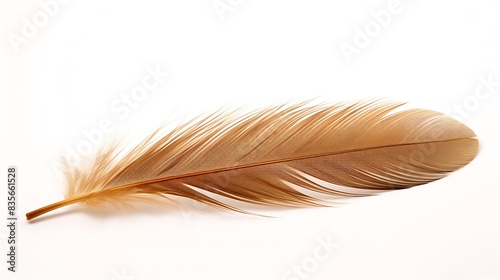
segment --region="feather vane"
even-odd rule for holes
[[[242,212],[247,211],[209,195],[214,194],[234,201],[271,206],[285,206],[289,207],[321,205],[323,201],[305,192],[323,194],[335,197],[363,196],[368,191],[383,191],[407,188],[437,180],[470,162],[477,155],[478,143],[475,133],[465,125],[449,117],[433,111],[418,109],[394,111],[404,104],[373,101],[330,105],[311,105],[304,103],[291,106],[280,105],[246,114],[235,112],[218,112],[183,124],[166,134],[156,131],[130,151],[121,154],[116,144],[104,149],[97,154],[93,163],[87,169],[70,168],[66,171],[67,187],[66,199],[27,213],[28,220],[63,206],[75,203],[84,203],[90,206],[105,203],[125,203],[143,199],[185,197],[220,208]],[[338,185],[339,187],[328,186],[322,182]]]

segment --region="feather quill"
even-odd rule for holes
[[[311,105],[304,103],[291,106],[281,105],[244,114],[220,111],[188,122],[163,135],[158,129],[134,148],[122,154],[115,144],[100,151],[87,169],[68,167],[66,171],[67,191],[64,200],[43,207],[26,214],[28,220],[69,204],[82,203],[92,206],[107,203],[118,204],[141,200],[151,201],[157,198],[171,199],[176,196],[188,198],[219,208],[243,212],[247,212],[229,202],[223,202],[210,194],[226,198],[230,201],[273,206],[298,206],[321,205],[321,200],[312,194],[326,194],[333,198],[365,195],[367,190],[382,191],[407,188],[437,180],[470,162],[477,155],[478,143],[475,133],[465,125],[445,115],[430,110],[416,109],[394,112],[404,104],[374,101],[328,105]]]

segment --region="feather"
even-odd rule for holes
[[[478,143],[475,133],[465,125],[440,113],[423,109],[395,110],[404,104],[374,101],[329,105],[311,105],[306,102],[292,106],[282,105],[242,114],[237,110],[230,112],[221,111],[189,121],[166,133],[157,130],[135,147],[126,152],[115,144],[99,151],[91,164],[83,169],[68,166],[66,171],[67,191],[63,200],[25,214],[28,220],[63,206],[75,203],[83,203],[91,207],[105,203],[119,204],[142,200],[151,201],[160,198],[184,197],[219,208],[248,213],[245,209],[235,206],[235,202],[240,202],[270,206],[285,206],[289,207],[322,205],[322,200],[315,195],[326,195],[332,198],[361,196],[371,191],[383,191],[407,188],[437,180],[470,162],[477,155]]]

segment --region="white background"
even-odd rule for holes
[[[500,278],[500,196],[498,175],[500,87],[497,81],[488,96],[481,79],[500,81],[500,5],[498,1],[283,1],[228,0],[214,1],[70,1],[49,6],[50,16],[38,1],[1,1],[0,14],[2,27],[1,60],[1,169],[14,164],[19,168],[18,274],[7,272],[6,262],[0,265],[1,279],[365,279],[487,280]],[[477,133],[481,144],[480,154],[471,164],[441,180],[411,189],[353,201],[341,207],[268,212],[278,218],[265,218],[221,213],[194,204],[195,212],[170,209],[160,212],[140,212],[136,214],[101,215],[73,205],[30,224],[23,219],[26,212],[62,199],[64,185],[54,167],[59,159],[86,140],[84,132],[98,129],[100,122],[110,120],[112,128],[92,148],[115,139],[138,139],[167,121],[176,122],[221,108],[259,108],[279,103],[312,99],[334,102],[374,97],[409,102],[407,108],[420,107],[440,111],[461,119]],[[157,67],[168,75],[131,108],[122,101]],[[0,253],[5,257],[7,230],[3,225],[0,230]],[[376,23],[374,14],[385,14],[392,13],[382,24]],[[340,46],[356,48],[356,53],[346,56]],[[0,197],[5,205],[6,188],[2,188]],[[329,252],[320,245],[325,242],[332,243]],[[481,99],[474,93],[477,88],[483,89]],[[362,43],[366,27],[371,35]],[[1,182],[6,182],[6,171],[1,171]]]

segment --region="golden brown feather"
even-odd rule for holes
[[[303,103],[292,106],[277,106],[242,115],[236,111],[228,113],[220,112],[184,124],[163,136],[157,131],[123,156],[116,144],[99,152],[89,169],[68,168],[66,173],[68,186],[65,200],[38,209],[27,214],[28,220],[63,206],[78,202],[95,205],[105,202],[120,203],[146,198],[181,196],[217,207],[242,212],[246,211],[214,198],[206,193],[215,194],[232,200],[264,205],[287,206],[319,205],[320,200],[307,192],[327,194],[333,197],[359,196],[364,194],[364,190],[388,190],[406,188],[434,181],[469,163],[477,154],[478,142],[473,131],[461,123],[440,113],[419,109],[393,112],[401,103],[361,102],[353,104],[321,105],[310,105]],[[336,184],[338,188],[328,187],[320,182]]]

